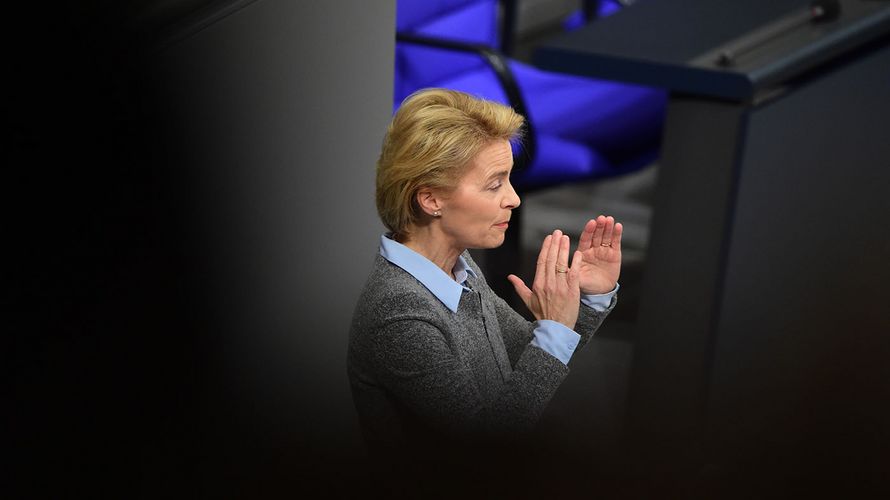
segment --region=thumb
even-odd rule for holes
[[[580,274],[581,264],[583,260],[583,256],[581,251],[576,250],[573,255],[571,265],[568,276],[568,284],[571,286],[577,286],[580,280]]]
[[[528,305],[533,295],[533,293],[526,285],[522,279],[515,275],[511,274],[506,278],[511,282],[516,292],[526,305]]]

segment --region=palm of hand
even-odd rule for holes
[[[620,248],[601,246],[589,248],[581,253],[583,259],[581,263],[579,284],[582,292],[586,294],[597,294],[606,293],[614,289],[620,275],[621,259],[621,252]]]
[[[621,260],[621,237],[623,230],[621,223],[615,223],[613,217],[605,217],[601,215],[596,220],[591,220],[586,224],[581,236],[578,249],[583,259],[580,265],[579,285],[582,293],[589,294],[598,294],[607,293],[614,289],[620,274]]]

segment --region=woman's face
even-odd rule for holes
[[[512,150],[508,141],[492,141],[480,151],[470,164],[454,191],[444,197],[439,221],[443,232],[452,246],[459,250],[471,248],[478,249],[487,249],[499,247],[504,241],[512,209],[520,205],[520,199],[510,183],[509,177],[513,164]]]

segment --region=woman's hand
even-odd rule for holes
[[[538,321],[544,319],[556,321],[573,330],[578,317],[580,302],[579,274],[581,261],[580,252],[575,252],[572,261],[572,267],[567,266],[570,244],[569,237],[557,230],[544,239],[537,262],[537,267],[532,289],[529,289],[521,279],[515,275],[509,275],[508,279],[513,285],[517,293]]]
[[[621,263],[621,237],[623,230],[622,224],[615,222],[613,217],[600,215],[597,219],[591,219],[585,226],[580,239],[578,250],[581,254],[581,261],[579,265],[579,284],[581,292],[585,294],[601,294],[611,292],[615,287],[619,278]]]

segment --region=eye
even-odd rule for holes
[[[502,182],[498,181],[490,186],[489,189],[489,190],[494,191],[498,190],[502,185]]]

